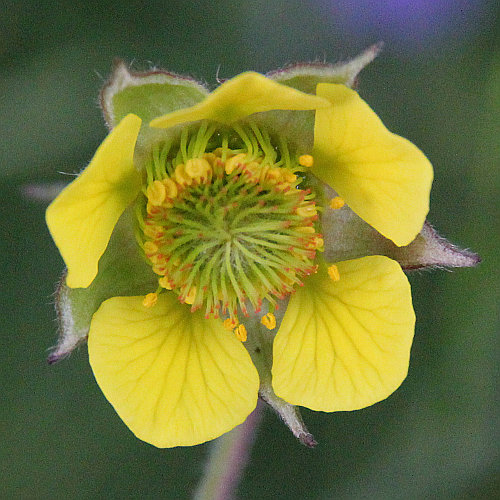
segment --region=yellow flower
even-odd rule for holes
[[[356,92],[341,84],[318,83],[316,95],[304,93],[249,71],[226,82],[196,105],[160,116],[145,125],[135,113],[126,115],[103,142],[89,166],[47,209],[47,224],[67,266],[66,286],[86,289],[97,279],[102,258],[119,218],[131,206],[138,250],[155,274],[159,285],[146,296],[117,296],[104,300],[92,318],[88,339],[89,357],[97,382],[124,422],[140,438],[159,447],[197,444],[214,438],[240,424],[255,407],[261,381],[251,358],[252,329],[246,318],[257,316],[267,334],[273,336],[272,387],[277,396],[292,404],[323,411],[354,410],[378,402],[393,392],[406,376],[415,321],[408,281],[398,263],[384,256],[368,256],[331,265],[321,257],[324,242],[319,214],[330,209],[317,179],[333,187],[351,209],[383,235],[399,246],[408,245],[420,231],[427,213],[433,168],[423,154],[410,142],[389,132]],[[294,139],[266,126],[267,112],[274,110],[298,111],[293,118],[301,121],[304,110],[315,113],[313,150],[299,150]],[[281,322],[271,313],[282,299],[290,299]]]

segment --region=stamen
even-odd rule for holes
[[[264,326],[270,330],[274,329],[276,326],[276,319],[273,313],[267,313],[261,318],[261,322]]]
[[[176,169],[175,170],[175,179],[180,186],[190,186],[193,182],[193,181],[192,177],[188,175],[185,171],[185,165],[181,163],[181,164],[177,165]]]
[[[172,290],[173,288],[173,286],[167,276],[162,276],[158,281],[160,286],[165,289],[168,290]]]
[[[301,155],[298,160],[300,165],[309,168],[313,167],[314,161],[313,157],[311,155],[305,154],[306,155]]]
[[[232,158],[226,161],[225,166],[225,173],[228,175],[232,174],[235,169],[238,168],[243,161],[247,156],[248,155],[242,153],[232,157]]]
[[[238,326],[238,321],[234,318],[226,318],[223,323],[226,330],[231,331],[236,327]]]
[[[328,274],[331,279],[336,282],[340,280],[340,274],[337,266],[336,265],[332,265],[328,267]]]
[[[345,204],[345,203],[344,199],[338,196],[331,199],[329,204],[330,208],[336,210],[342,208]]]
[[[149,202],[154,206],[161,206],[166,197],[166,191],[165,186],[160,180],[156,180],[148,186],[146,192],[147,197]]]
[[[195,298],[197,293],[197,289],[196,286],[194,286],[189,290],[188,294],[184,297],[184,301],[185,303],[190,305],[194,304]]]
[[[317,211],[316,207],[314,203],[307,203],[297,208],[296,211],[297,214],[302,217],[313,217],[317,215]]]
[[[169,178],[165,178],[162,182],[165,188],[166,196],[167,197],[171,199],[177,197],[178,192],[178,188],[176,182]]]
[[[185,173],[195,181],[199,183],[203,177],[208,178],[208,172],[212,170],[209,163],[206,159],[200,158],[195,158],[187,161],[184,169]]]
[[[155,306],[158,300],[158,294],[156,293],[148,293],[144,298],[142,303],[144,307],[149,308],[151,308]]]
[[[236,335],[237,339],[241,341],[241,342],[245,342],[247,339],[247,332],[246,328],[243,324],[239,324],[234,330],[234,334]]]

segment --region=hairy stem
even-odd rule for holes
[[[255,410],[247,417],[246,421],[228,433],[220,437],[213,442],[202,479],[194,496],[194,500],[232,500],[249,458],[251,449],[255,436],[255,432],[261,419],[263,403],[259,401]]]

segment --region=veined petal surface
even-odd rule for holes
[[[409,141],[390,132],[377,116],[355,91],[339,84],[318,84],[317,95],[329,100],[333,107],[316,110],[314,147],[313,154],[315,158],[314,174],[334,188],[346,201],[350,208],[379,232],[399,246],[408,245],[421,230],[429,209],[429,198],[433,175],[432,166],[423,153]]]
[[[256,405],[259,382],[258,375],[247,351],[231,332],[226,331],[221,320],[206,320],[201,312],[192,313],[187,305],[180,304],[173,293],[160,294],[156,306],[146,309],[142,304],[143,297],[115,297],[104,302],[95,314],[90,328],[88,344],[90,362],[98,384],[119,415],[137,437],[158,447],[190,446],[215,438],[243,422]]]
[[[129,113],[113,130],[102,143],[91,162],[81,175],[62,191],[47,209],[46,216],[47,225],[68,269],[66,283],[70,288],[88,287],[97,274],[99,260],[106,248],[113,230],[120,216],[137,195],[140,189],[141,178],[133,163],[134,149],[141,125],[141,118]]]
[[[328,101],[319,97],[310,95],[278,83],[254,72],[245,72],[224,83],[209,95],[201,102],[189,108],[173,112],[155,119],[150,123],[150,127],[167,128],[183,123],[207,119],[226,124],[230,124],[249,115],[260,112],[283,109],[288,110],[308,110],[329,107]]]
[[[415,320],[409,283],[397,262],[383,256],[370,256],[337,264],[340,275],[340,281],[332,281],[324,269],[309,278],[305,286],[293,294],[274,342],[273,355],[273,386],[276,394],[290,403],[321,411],[355,410],[371,405],[387,397],[402,383],[407,373]]]

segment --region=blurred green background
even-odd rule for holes
[[[47,349],[56,342],[56,327],[52,294],[63,264],[44,224],[45,203],[24,197],[25,184],[69,179],[57,172],[78,172],[90,159],[106,132],[97,103],[98,92],[116,55],[132,63],[135,70],[159,66],[214,84],[216,72],[223,79],[248,69],[264,72],[298,61],[347,59],[379,40],[387,42],[383,54],[361,74],[360,92],[393,131],[407,137],[423,149],[436,167],[430,220],[449,240],[478,252],[484,261],[477,269],[425,272],[411,275],[418,322],[409,375],[402,387],[389,399],[359,412],[329,414],[302,412],[319,445],[314,451],[300,446],[272,413],[266,414],[238,494],[241,499],[350,498],[494,498],[500,490],[498,396],[499,325],[500,63],[499,14],[497,1],[428,0],[398,1],[209,1],[3,1],[0,16],[0,172],[2,305],[0,347],[0,498],[59,498],[190,498],[202,470],[208,446],[159,450],[134,438],[95,385],[84,347],[54,367],[46,364]]]

